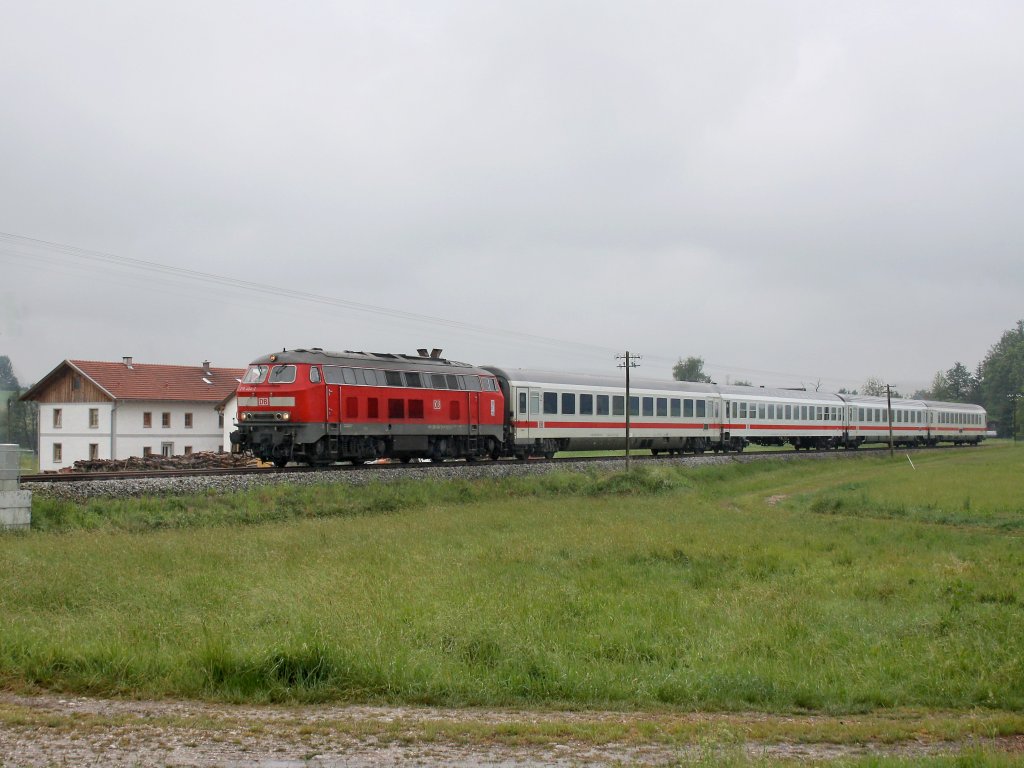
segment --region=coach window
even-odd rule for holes
[[[692,418],[694,415],[694,403],[693,399],[688,398],[683,400],[683,418]]]
[[[558,393],[553,392],[543,392],[543,414],[557,414]]]
[[[540,411],[540,394],[535,392],[530,392],[530,415],[539,415]]]
[[[596,400],[596,414],[600,416],[606,416],[610,415],[610,400],[608,395],[597,395]]]
[[[682,413],[681,408],[681,400],[678,398],[672,398],[670,401],[670,414],[672,418],[680,418]]]
[[[768,404],[766,410],[766,418],[769,420],[775,420],[775,404]]]
[[[706,418],[706,400],[696,400],[696,416],[699,418]]]
[[[580,415],[593,415],[593,404],[594,396],[591,394],[581,394],[579,397],[579,411]]]
[[[614,416],[623,416],[625,413],[625,400],[623,395],[617,395],[613,397],[612,403]]]
[[[654,417],[654,397],[642,397],[642,415],[646,417]]]
[[[423,384],[421,379],[421,375],[417,372],[405,372],[406,383],[408,387],[422,388]],[[412,402],[410,401],[410,407]]]
[[[356,379],[355,370],[350,368],[341,369],[343,383],[348,385],[352,385],[356,384]]]
[[[785,407],[785,414],[784,418],[788,421],[792,420],[792,406],[788,404]]]
[[[576,403],[575,402],[576,398],[574,393],[562,393],[561,400],[561,414],[571,415],[575,414],[576,409],[575,407]]]
[[[287,384],[294,383],[296,378],[296,365],[276,365],[271,370],[268,383],[273,384],[278,383]]]
[[[640,416],[640,398],[631,396],[629,399],[629,412],[631,416]]]
[[[524,416],[527,412],[527,392],[519,392],[519,413]]]
[[[823,407],[817,405],[816,409],[816,420],[820,421],[824,420],[824,416],[825,416]]]
[[[312,365],[309,370],[309,379],[311,383],[320,383],[321,379],[320,372],[318,368]]]
[[[766,408],[764,403],[758,403],[758,414],[757,418],[760,420],[764,420],[766,417]]]
[[[667,398],[658,398],[656,402],[656,415],[659,417],[668,417],[668,402]]]

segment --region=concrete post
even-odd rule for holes
[[[0,529],[29,529],[31,520],[31,491],[20,491],[20,447],[15,444],[0,444]]]

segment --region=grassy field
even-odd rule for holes
[[[1024,724],[1024,451],[1003,445],[919,454],[913,468],[906,457],[734,465],[695,470],[660,467],[622,475],[554,475],[541,479],[258,490],[248,493],[78,505],[36,499],[32,533],[0,535],[0,686],[15,690],[40,687],[94,694],[194,697],[230,701],[357,701],[465,705],[790,712],[863,713],[892,708],[1002,711],[996,730],[1020,732]]]

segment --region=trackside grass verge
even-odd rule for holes
[[[234,495],[43,505],[36,532],[0,536],[0,684],[12,689],[39,687],[107,695],[174,696],[250,702],[376,702],[495,706],[854,713],[906,707],[1024,712],[1024,557],[1018,521],[1023,451],[997,447],[939,452],[896,462],[876,457],[844,461],[737,464],[699,470],[645,469],[629,476],[586,474],[492,481],[267,489]],[[876,505],[903,503],[903,514],[887,514]]]

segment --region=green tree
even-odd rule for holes
[[[980,366],[979,386],[982,404],[988,412],[990,418],[998,420],[1001,435],[1009,436],[1011,430],[1013,401],[1008,395],[1024,392],[1024,320],[1019,320],[1014,328],[1005,332],[997,343],[991,347]]]
[[[20,392],[20,386],[14,373],[13,366],[8,355],[0,356],[0,391],[15,391]]]
[[[704,359],[700,357],[690,356],[684,361],[681,357],[673,367],[673,378],[678,381],[696,382],[711,383],[711,378],[703,372]]]

